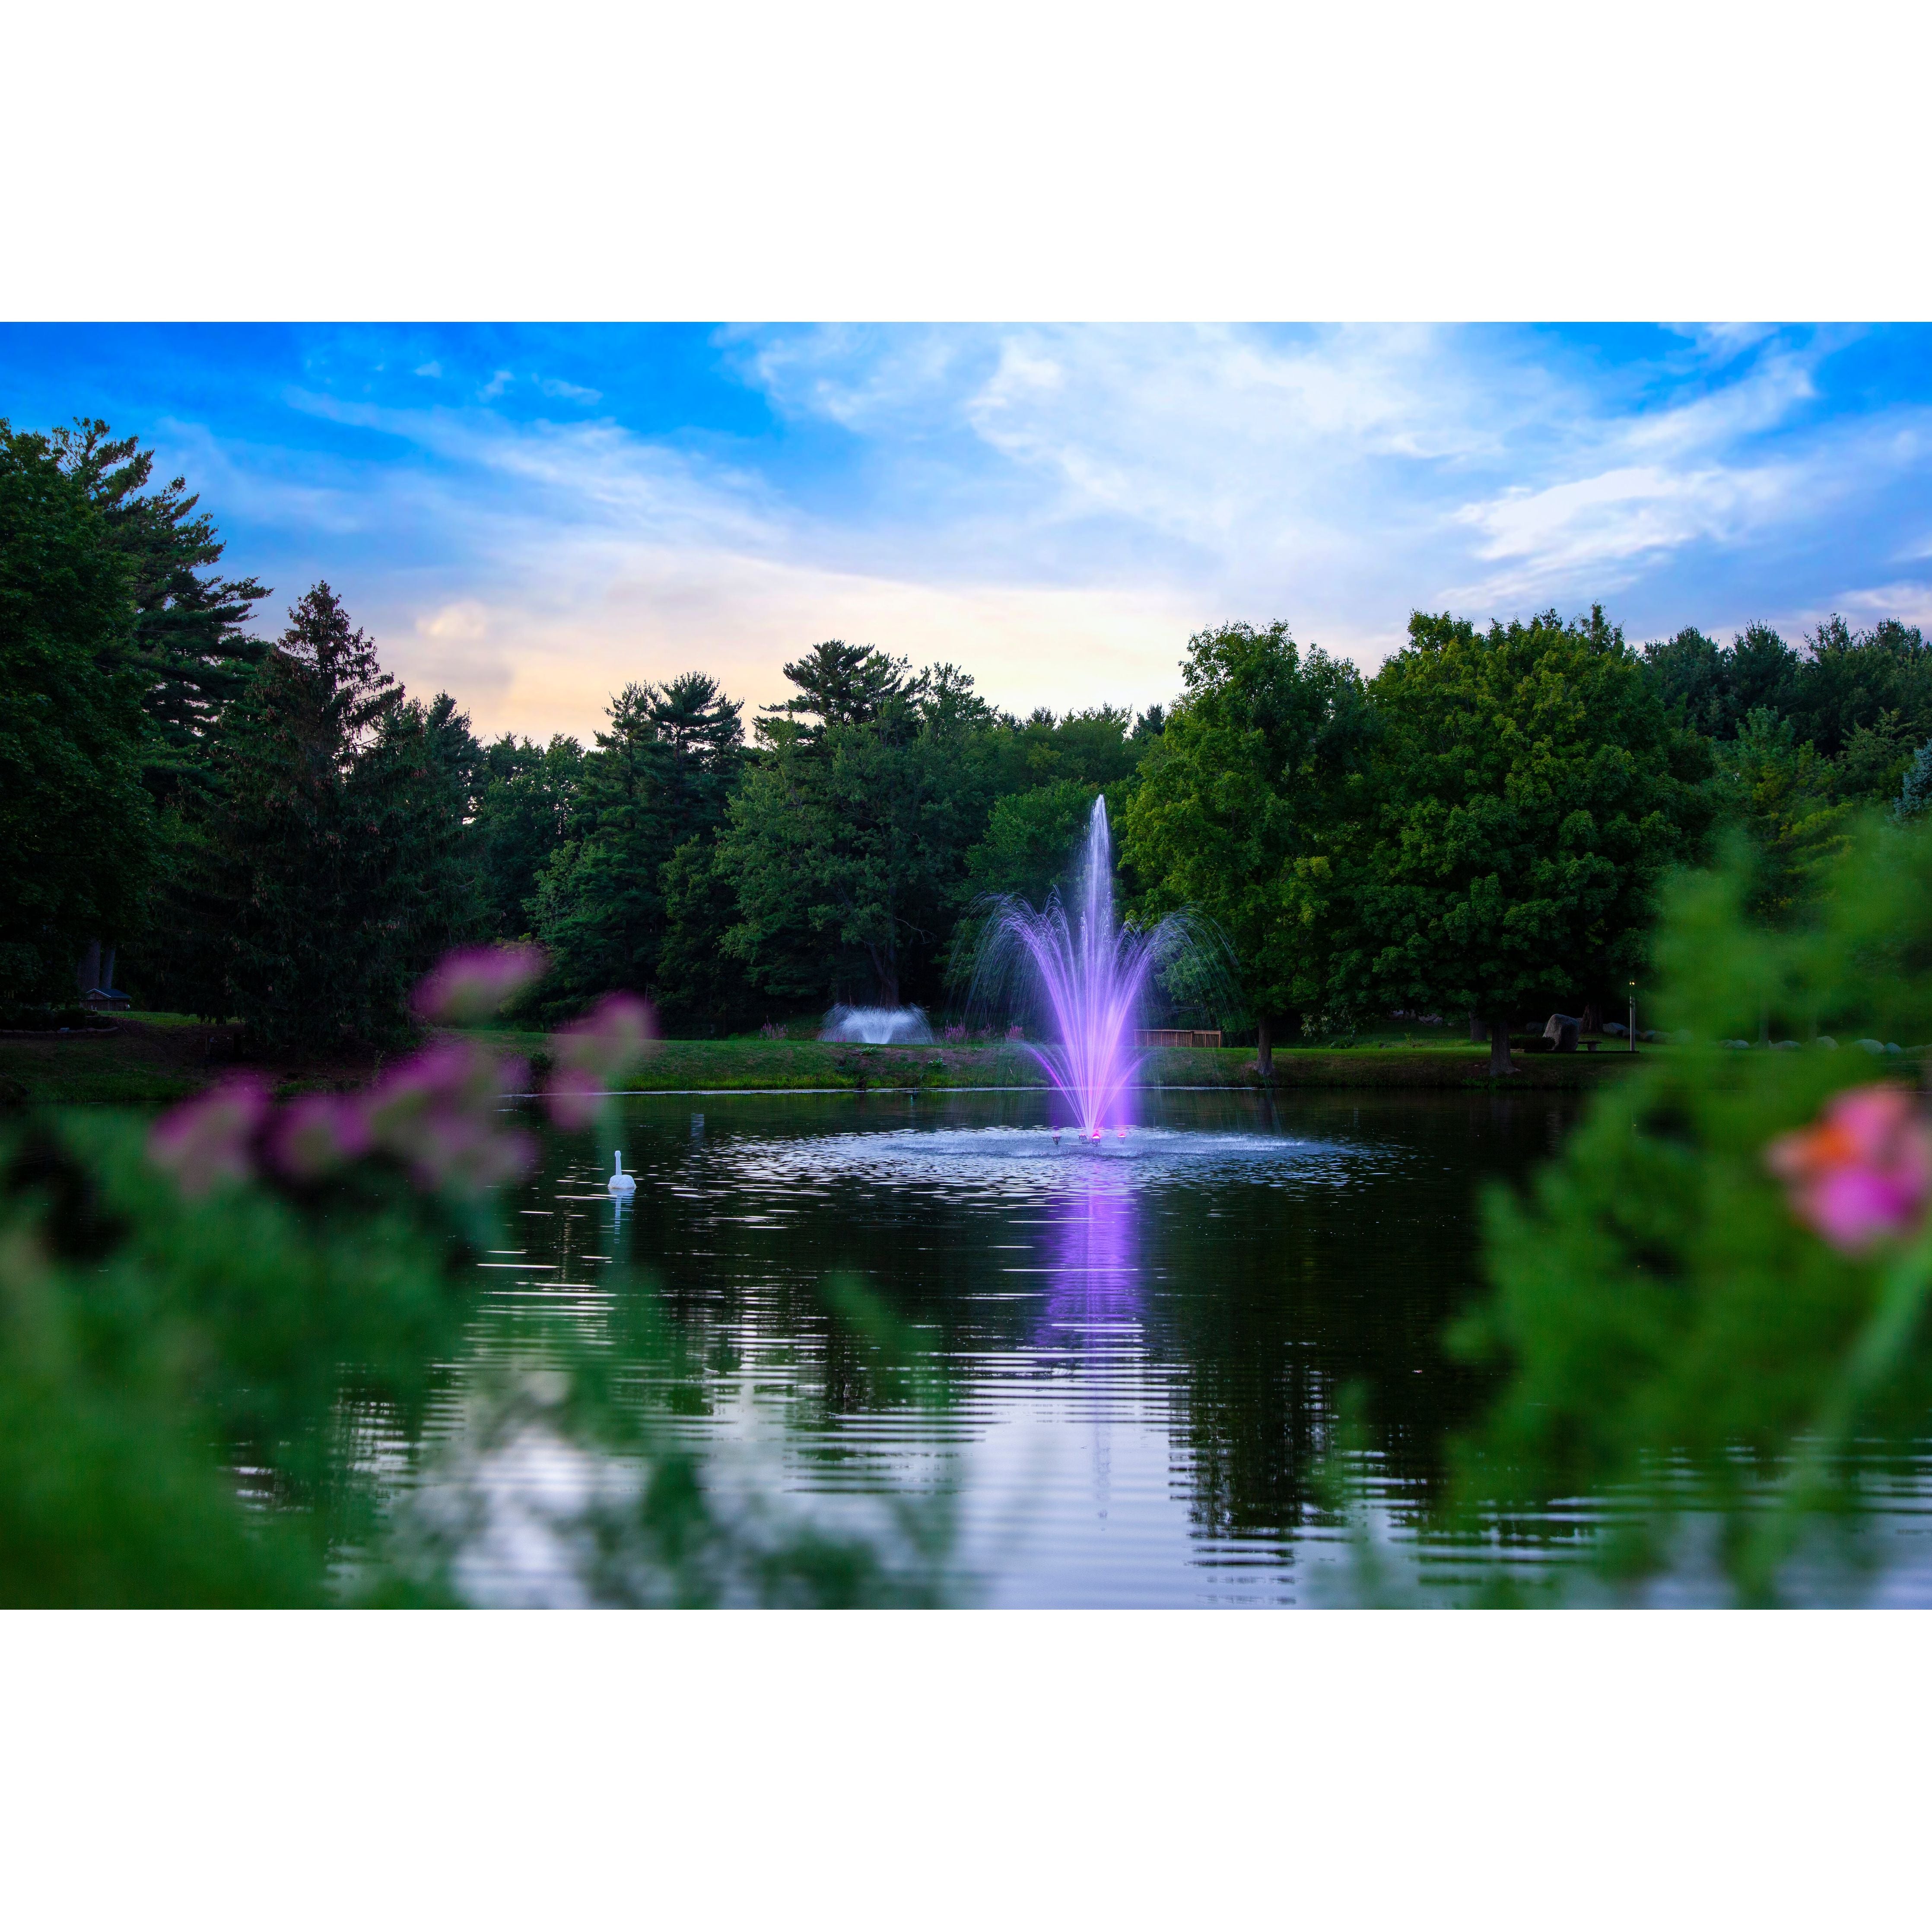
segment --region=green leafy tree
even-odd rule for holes
[[[89,943],[125,932],[137,923],[156,847],[154,813],[140,779],[151,735],[141,705],[145,676],[134,649],[134,569],[82,482],[70,472],[50,440],[0,422],[0,979],[16,996],[44,997],[62,988],[77,954]]]
[[[1017,897],[1039,907],[1056,886],[1064,885],[1100,788],[1089,782],[1067,778],[1004,796],[994,802],[983,838],[967,854],[967,874],[975,892]],[[1110,814],[1118,808],[1118,799],[1109,797]]]
[[[1150,754],[1126,811],[1126,852],[1147,884],[1144,907],[1155,914],[1188,904],[1216,921],[1233,947],[1243,1001],[1256,1022],[1262,1070],[1270,1070],[1274,1037],[1288,1016],[1326,1004],[1330,986],[1328,902],[1336,835],[1353,805],[1354,781],[1372,729],[1359,676],[1351,664],[1295,644],[1286,622],[1261,631],[1238,623],[1196,634],[1182,668],[1184,691]]]
[[[1158,712],[1151,713],[1156,724],[1143,729],[1130,710],[1105,705],[1058,716],[1043,706],[1022,722],[1007,717],[990,722],[993,735],[987,751],[994,763],[998,790],[1005,796],[1068,781],[1100,789],[1124,784],[1137,770],[1151,737],[1157,735]]]
[[[1358,989],[1388,1006],[1468,1010],[1489,1022],[1494,1070],[1508,1071],[1510,1020],[1537,1004],[1580,1004],[1579,995],[1620,987],[1641,964],[1658,883],[1667,867],[1694,856],[1711,815],[1703,742],[1671,720],[1654,686],[1600,608],[1567,626],[1552,614],[1479,632],[1468,620],[1416,613],[1406,647],[1390,658],[1368,687],[1378,724],[1372,772],[1348,854],[1346,914],[1332,958],[1330,987]]]

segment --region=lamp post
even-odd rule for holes
[[[1633,980],[1628,982],[1629,994],[1628,1014],[1628,1050],[1634,1053],[1636,1049],[1636,982]]]

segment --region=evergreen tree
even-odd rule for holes
[[[1682,630],[1667,642],[1646,644],[1642,648],[1643,665],[1660,698],[1680,722],[1712,740],[1730,740],[1754,708],[1781,713],[1789,705],[1803,661],[1774,629],[1755,622],[1724,648],[1693,626]]]
[[[140,775],[150,734],[140,706],[143,674],[134,652],[134,571],[81,483],[63,468],[57,448],[45,436],[14,430],[0,418],[0,983],[15,998],[72,994],[74,960],[88,943],[123,935],[137,920],[154,852],[154,814]]]
[[[736,895],[715,839],[694,837],[678,848],[663,872],[666,927],[658,958],[656,995],[661,1018],[668,1034],[686,1036],[712,1036],[734,1030],[757,1018],[757,1000],[740,960],[724,948],[724,937],[740,917]]]
[[[408,698],[386,715],[356,778],[359,790],[380,811],[376,844],[388,860],[388,893],[397,928],[399,956],[411,975],[424,970],[451,944],[478,941],[490,935],[480,844],[473,826],[482,779],[484,754],[452,697],[444,692],[426,707]]]
[[[1888,804],[1895,799],[1918,742],[1912,730],[1898,711],[1885,712],[1871,723],[1854,725],[1832,767],[1838,795],[1849,800]]]
[[[1932,805],[1932,740],[1918,747],[1905,771],[1894,809],[1894,816],[1901,821],[1916,818]]]
[[[1784,922],[1812,899],[1830,863],[1846,850],[1851,802],[1836,797],[1834,768],[1812,745],[1798,742],[1792,722],[1762,707],[1750,713],[1735,740],[1718,749],[1718,799],[1727,818],[1746,832],[1755,855],[1758,874],[1750,910],[1760,919]]]
[[[826,730],[842,726],[862,726],[878,721],[892,704],[914,695],[908,661],[892,658],[872,647],[853,646],[834,640],[820,643],[800,661],[782,666],[784,676],[798,688],[797,694],[770,710],[778,716],[797,720],[798,742],[808,746],[818,745]]]
[[[1916,743],[1932,735],[1932,650],[1916,627],[1888,619],[1868,631],[1854,632],[1836,615],[1820,625],[1806,640],[1807,649],[1778,710],[1791,718],[1798,742],[1811,742],[1824,757],[1836,759],[1845,752],[1858,727],[1876,728],[1889,717],[1894,727],[1892,735]]]
[[[253,682],[226,713],[214,737],[209,801],[191,809],[196,868],[182,883],[184,925],[196,928],[181,976],[196,982],[195,1010],[241,1017],[261,1048],[274,1050],[397,1039],[408,1030],[407,991],[440,952],[474,928],[462,847],[464,806],[477,759],[473,739],[446,698],[427,710],[410,704],[328,586],[319,583],[290,613],[290,626]]]
[[[664,686],[632,683],[611,701],[609,729],[597,735],[597,749],[584,759],[576,808],[574,836],[558,850],[540,877],[533,900],[536,929],[555,956],[548,989],[554,1002],[575,1003],[611,988],[649,991],[655,986],[667,920],[664,871],[680,845],[715,835],[743,756],[740,704],[725,699],[710,676],[692,672]]]
[[[267,590],[252,578],[230,580],[214,572],[226,548],[182,476],[150,490],[154,458],[132,436],[115,438],[104,421],[82,418],[49,439],[59,462],[100,512],[110,539],[133,563],[134,651],[146,681],[142,703],[155,726],[143,776],[158,803],[170,802],[182,787],[203,779],[208,737],[224,706],[239,694],[269,646],[243,633]]]
[[[477,805],[476,825],[488,929],[492,937],[505,939],[524,938],[532,931],[534,899],[541,874],[568,836],[575,817],[584,767],[584,752],[575,740],[556,734],[544,747],[507,734],[488,747],[484,755],[482,789]]]
[[[719,854],[736,889],[740,916],[724,940],[759,991],[784,1001],[844,997],[891,1005],[937,992],[946,938],[970,892],[964,855],[982,835],[995,792],[994,718],[963,672],[943,664],[913,678],[902,662],[832,644],[785,670],[801,693],[759,722],[763,752],[733,796]]]

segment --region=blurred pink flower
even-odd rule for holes
[[[554,1124],[568,1130],[580,1130],[593,1124],[604,1088],[602,1082],[586,1073],[567,1068],[557,1070],[550,1077],[545,1090],[546,1102]]]
[[[175,1178],[184,1195],[198,1198],[219,1180],[244,1180],[254,1172],[254,1143],[270,1111],[270,1087],[264,1077],[251,1072],[230,1075],[212,1089],[170,1110],[155,1123],[147,1143],[151,1160]]]
[[[315,1180],[368,1152],[371,1138],[362,1103],[358,1098],[316,1095],[298,1099],[280,1112],[268,1138],[272,1157],[281,1172],[298,1180]]]
[[[633,994],[620,993],[608,995],[586,1016],[556,1034],[550,1042],[555,1068],[546,1086],[546,1097],[553,1120],[568,1130],[590,1125],[600,1096],[620,1084],[635,1069],[657,1036],[654,1015],[648,1004]]]
[[[446,1024],[474,1023],[494,1016],[512,998],[541,977],[548,964],[544,949],[531,944],[466,949],[448,954],[418,986],[412,1002],[416,1012],[425,1019]]]
[[[1881,1240],[1910,1232],[1918,1224],[1932,1190],[1932,1131],[1908,1089],[1882,1082],[1834,1096],[1816,1124],[1778,1137],[1766,1150],[1766,1165],[1784,1182],[1793,1214],[1832,1245],[1846,1252],[1861,1252]]]
[[[534,1143],[519,1130],[503,1130],[498,1118],[502,1100],[525,1085],[529,1069],[521,1060],[500,1059],[472,1040],[441,1040],[400,1064],[378,1083],[361,1112],[371,1144],[404,1162],[420,1185],[478,1192],[526,1171],[534,1159]]]
[[[448,1108],[436,1108],[416,1120],[406,1150],[399,1149],[418,1184],[427,1188],[473,1194],[484,1192],[525,1173],[533,1163],[536,1150],[532,1138],[520,1129],[501,1130],[491,1119]]]

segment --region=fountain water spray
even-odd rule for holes
[[[842,1004],[833,1006],[826,1015],[818,1037],[825,1041],[878,1045],[930,1044],[932,1036],[923,1010],[915,1006],[890,1008],[877,1006],[857,1007]]]
[[[1132,1048],[1133,1028],[1157,975],[1184,956],[1206,959],[1213,946],[1189,915],[1176,913],[1146,930],[1124,926],[1115,915],[1111,833],[1104,797],[1095,798],[1070,907],[1056,890],[1042,910],[1012,898],[994,901],[983,940],[975,989],[1018,968],[1034,995],[1042,1030],[1054,1036],[1052,1043],[1030,1048],[1074,1118],[1077,1138],[1098,1142],[1110,1124],[1124,1137],[1128,1090],[1143,1057]]]

